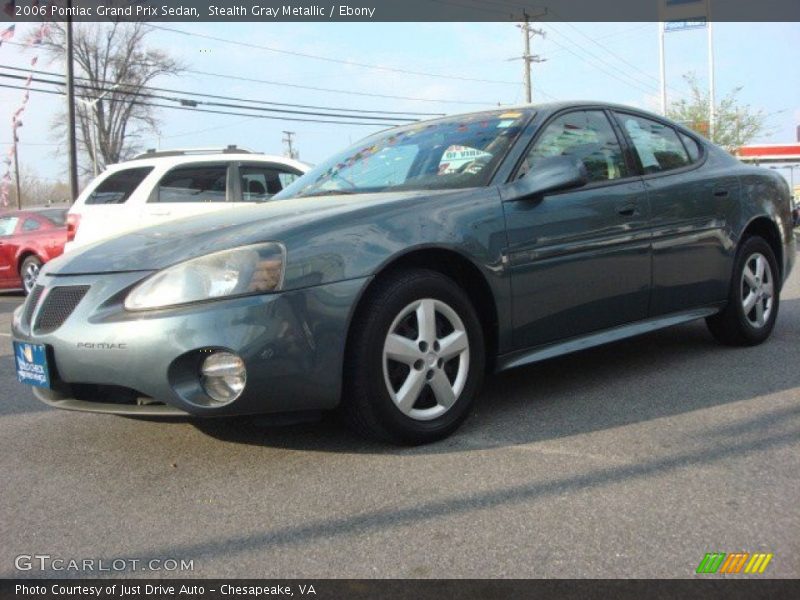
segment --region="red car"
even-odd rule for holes
[[[33,287],[41,266],[48,261],[62,254],[67,239],[66,208],[40,208],[0,213],[0,289],[12,289],[23,288],[27,295]]]

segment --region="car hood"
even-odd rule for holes
[[[319,223],[362,210],[380,210],[388,204],[420,200],[445,193],[441,191],[406,192],[342,195],[280,200],[245,208],[240,207],[173,221],[124,234],[68,253],[48,263],[44,271],[51,276],[157,270],[196,257],[222,250],[265,241],[285,241],[286,237],[299,228],[312,228]]]

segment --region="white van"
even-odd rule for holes
[[[224,149],[149,151],[123,163],[111,165],[88,185],[69,210],[67,217],[67,241],[65,252],[124,232],[175,219],[267,201],[308,170],[309,166],[296,160],[256,153],[230,146]]]

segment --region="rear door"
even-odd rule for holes
[[[641,168],[650,206],[653,238],[653,285],[650,314],[657,316],[715,303],[727,297],[730,271],[728,240],[725,230],[729,226],[727,215],[736,214],[739,197],[739,185],[737,177],[723,170],[719,172],[704,166],[704,148],[690,137],[666,123],[631,113],[617,111],[616,117],[625,136],[629,139]]]
[[[142,209],[140,223],[142,227],[156,224],[170,220],[208,213],[224,209],[234,200],[232,167],[230,163],[222,162],[198,162],[176,166],[165,173],[154,188]]]
[[[250,204],[256,202],[266,202],[302,175],[299,171],[286,166],[272,163],[256,162],[241,162],[236,165],[234,200],[235,204]]]
[[[82,202],[78,202],[70,211],[81,215],[75,238],[76,244],[80,245],[113,236],[136,226],[139,215],[139,207],[129,201],[136,190],[153,170],[151,166],[117,169],[104,173]]]

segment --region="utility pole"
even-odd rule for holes
[[[290,131],[281,132],[285,134],[282,140],[286,145],[286,154],[289,158],[293,159],[297,159],[299,156],[293,145],[293,137],[296,132]]]
[[[660,103],[662,116],[667,116],[667,102],[666,79],[665,56],[665,24],[663,21],[659,23],[659,50],[660,72]]]
[[[710,12],[710,1],[709,3],[709,17],[707,29],[708,55],[709,81],[709,138],[713,143],[716,129],[715,98],[715,81],[714,58],[712,23]]]
[[[14,128],[13,134],[15,138],[14,140],[13,147],[15,170],[16,195],[17,207],[20,211],[22,208],[22,201],[21,192],[20,175],[18,155],[18,142],[17,137],[16,128]]]
[[[525,90],[526,103],[530,104],[532,101],[531,63],[540,63],[546,60],[537,55],[531,55],[531,39],[536,35],[546,36],[544,30],[531,28],[528,15],[525,11],[523,15],[524,20],[522,25],[518,25],[523,32],[524,52],[522,57],[523,65],[523,78]]]
[[[70,203],[74,202],[78,195],[78,179],[75,119],[74,81],[73,64],[73,42],[72,19],[69,15],[66,22],[66,71],[67,123],[69,174],[70,196],[71,194]],[[71,13],[72,2],[73,1],[69,0],[67,4],[68,9]]]

